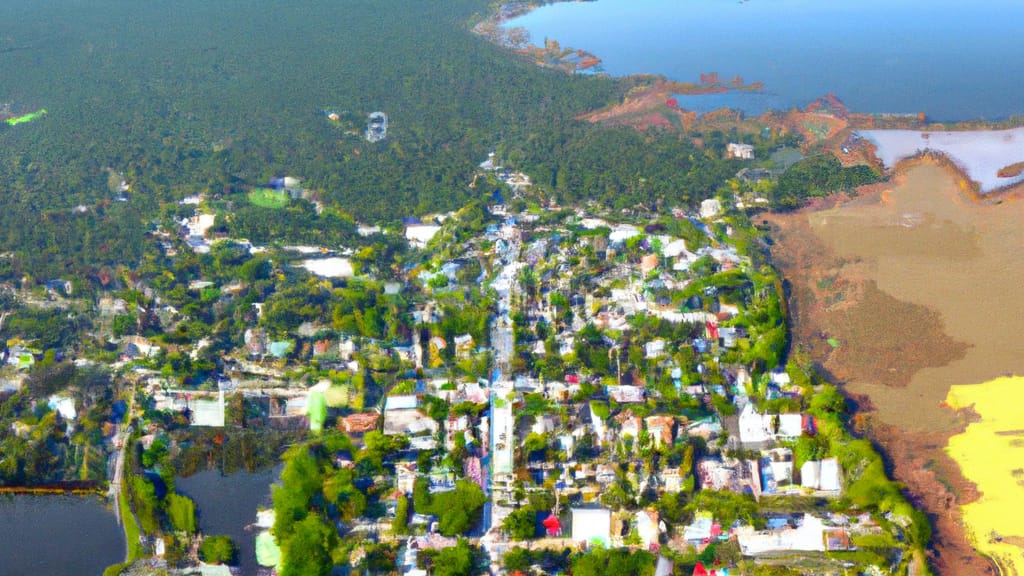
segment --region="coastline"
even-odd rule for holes
[[[972,545],[969,535],[975,529],[973,512],[987,487],[978,484],[976,474],[995,474],[994,468],[964,463],[948,452],[947,445],[968,427],[987,418],[984,409],[952,411],[946,403],[949,386],[981,391],[992,378],[1021,368],[1005,361],[1013,353],[994,348],[985,334],[1003,334],[1002,323],[977,323],[992,308],[986,303],[1007,301],[989,292],[1014,271],[1005,271],[999,245],[1013,242],[1006,231],[1013,231],[1024,207],[1017,203],[995,206],[1020,193],[1021,186],[1002,192],[998,198],[975,194],[962,171],[946,157],[923,154],[899,163],[893,170],[893,182],[861,188],[855,196],[836,196],[791,214],[769,216],[776,241],[775,262],[792,284],[793,340],[826,368],[857,405],[854,426],[883,447],[892,473],[907,487],[915,504],[928,511],[935,526],[933,564],[943,574],[1012,574],[982,546]],[[820,344],[824,334],[855,347],[876,347],[880,356],[887,350],[900,358],[894,365],[907,373],[892,383],[875,381],[881,377],[901,376],[844,361],[835,350]],[[869,325],[856,320],[843,331],[840,319],[850,313],[832,308],[855,305],[884,318],[894,334],[893,343],[904,342],[910,347],[903,352],[878,342],[880,332],[860,330],[859,338],[847,330]],[[946,293],[963,289],[966,268],[992,281],[980,294],[944,303]],[[888,294],[892,304],[882,305],[864,299],[857,288],[866,278]],[[854,229],[847,241],[870,249],[853,251],[851,243],[837,253],[835,227]],[[959,341],[965,357],[952,356],[933,366],[908,364],[917,359],[939,360],[943,350],[952,351]],[[940,323],[926,329],[917,315],[932,314]],[[922,207],[934,205],[935,215],[916,216]],[[907,235],[918,234],[917,248],[907,245]],[[944,218],[956,218],[953,227],[946,226]],[[911,327],[914,338],[901,337]],[[936,205],[934,194],[947,198]],[[915,410],[913,419],[905,418],[908,410]],[[919,290],[923,280],[931,288]]]
[[[471,28],[472,32],[520,55],[529,57],[537,65],[569,73],[586,72],[607,75],[600,66],[602,60],[599,56],[583,48],[562,48],[557,39],[549,39],[544,47],[530,44],[529,32],[522,28],[503,28],[504,24],[546,6],[574,2],[595,2],[599,0],[528,0],[521,2],[509,2],[495,5],[490,13],[480,17]],[[844,116],[855,130],[878,129],[911,129],[925,131],[993,130],[1009,128],[1024,127],[1024,113],[1012,114],[997,120],[978,118],[950,121],[935,121],[923,113],[850,112],[843,107]],[[678,95],[713,95],[732,91],[743,92],[763,92],[765,88],[763,81],[745,83],[738,77],[727,81],[719,79],[715,72],[701,73],[700,82],[675,80],[662,74],[639,72],[615,77],[626,80],[643,81],[660,86],[671,86]],[[569,52],[579,55],[579,61],[561,61],[553,55]],[[830,93],[812,102],[806,112],[814,112],[815,103],[830,99],[838,100]],[[765,114],[778,114],[799,109],[794,106],[787,109],[774,109]],[[738,112],[720,107],[717,111]],[[578,66],[580,60],[587,62],[585,66]]]

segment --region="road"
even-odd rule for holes
[[[504,490],[505,486],[496,482],[503,482],[511,469],[511,465],[514,443],[511,408],[505,400],[511,391],[510,375],[512,358],[514,351],[514,338],[511,319],[513,296],[516,291],[519,272],[523,265],[519,260],[520,242],[513,238],[498,256],[502,266],[491,284],[499,294],[498,311],[491,323],[491,346],[494,352],[495,370],[491,378],[490,441],[491,452],[488,459],[489,468],[487,492],[490,499],[485,516],[485,534],[480,540],[480,544],[490,557],[492,575],[500,572],[501,558],[509,544],[501,528],[504,519],[512,510],[496,503],[496,493]]]
[[[120,501],[123,483],[126,452],[130,444],[129,439],[132,432],[131,424],[133,416],[136,391],[134,383],[132,389],[123,423],[119,425],[113,444],[119,449],[116,454],[112,473],[109,484],[108,495],[113,501],[113,505],[119,527],[122,523]]]

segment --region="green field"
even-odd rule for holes
[[[249,201],[254,205],[265,208],[282,208],[288,205],[290,198],[286,192],[265,188],[256,188],[248,194]]]

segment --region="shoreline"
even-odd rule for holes
[[[984,410],[958,409],[945,403],[948,393],[942,393],[935,405],[919,403],[922,391],[929,402],[948,382],[973,389],[989,382],[994,376],[977,379],[955,367],[960,361],[943,364],[937,368],[911,367],[915,381],[888,387],[865,376],[864,367],[837,364],[835,355],[815,344],[822,334],[853,339],[853,333],[831,333],[835,323],[826,320],[831,311],[815,308],[828,294],[814,281],[820,277],[833,277],[841,292],[850,293],[860,274],[868,272],[870,281],[882,282],[870,263],[879,257],[891,260],[892,252],[835,250],[835,232],[823,238],[809,216],[823,211],[848,205],[855,213],[846,218],[864,219],[865,208],[899,202],[899,196],[890,194],[923,174],[914,171],[924,167],[949,179],[942,192],[960,206],[947,210],[971,210],[989,224],[990,234],[998,236],[1014,214],[983,208],[1020,197],[1024,185],[1016,185],[995,195],[978,195],[961,169],[945,155],[921,154],[901,161],[892,169],[892,182],[863,187],[854,195],[838,195],[805,207],[793,213],[769,215],[778,248],[773,251],[773,262],[793,284],[793,339],[816,360],[838,370],[835,375],[845,394],[857,404],[853,424],[879,444],[896,479],[904,482],[915,505],[928,512],[935,527],[933,563],[941,574],[1016,574],[1005,570],[1007,564],[987,554],[984,546],[975,546],[970,535],[980,528],[967,521],[973,503],[980,501],[986,488],[979,485],[970,473],[993,474],[977,465],[966,466],[949,452],[950,439],[962,435],[969,426],[985,421]],[[942,332],[977,347],[976,335],[955,318],[943,318]],[[897,426],[892,407],[903,403],[922,407],[920,418]],[[911,298],[905,304],[944,315],[950,310],[932,308],[928,299]],[[916,345],[900,358],[909,360],[930,349]],[[894,303],[906,298],[906,289],[892,292]],[[930,392],[921,386],[932,379],[941,385]],[[902,208],[889,208],[898,215],[914,208],[904,202]],[[970,361],[976,372],[983,361],[976,357]],[[905,272],[914,275],[930,268],[926,266]],[[898,324],[917,324],[902,316]],[[927,378],[918,374],[921,369],[929,370]],[[947,412],[939,422],[937,412]],[[858,266],[861,258],[871,260]]]
[[[43,486],[0,486],[0,494],[17,495],[64,495],[64,494],[85,496],[90,495],[106,496],[105,489],[99,483],[85,483],[88,485],[78,485],[82,483],[70,483],[66,485],[62,484]]]
[[[554,51],[565,50],[578,53],[589,65],[580,67],[568,62],[560,63],[546,62],[544,55],[553,52],[548,46],[542,47],[530,43],[528,31],[521,27],[506,29],[501,25],[549,5],[573,2],[595,2],[599,0],[531,0],[526,2],[499,4],[471,28],[472,32],[519,55],[531,57],[535,65],[570,73],[596,73],[616,79],[631,81],[650,79],[681,88],[675,93],[685,95],[710,95],[731,92],[745,92],[760,93],[764,91],[764,82],[756,81],[746,84],[738,77],[732,81],[721,82],[716,72],[702,73],[699,82],[676,80],[658,73],[640,72],[616,76],[607,74],[600,68],[601,58],[588,50],[577,48],[562,49],[558,41],[550,39],[546,41]],[[846,111],[855,129],[915,129],[930,131],[993,130],[1008,128],[1024,127],[1024,111],[993,120],[978,118],[955,120],[929,120],[926,113],[854,112]],[[800,109],[797,104],[786,109],[771,109],[762,114],[781,114]],[[739,112],[747,117],[745,112],[724,107],[706,113]],[[835,97],[830,93],[813,102]]]

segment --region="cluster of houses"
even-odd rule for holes
[[[712,543],[733,540],[747,556],[794,552],[814,553],[850,549],[850,534],[880,530],[867,515],[855,522],[834,515],[775,514],[759,529],[741,522],[723,527],[710,512],[699,513],[689,525],[669,526],[653,507],[609,504],[604,497],[615,485],[630,484],[635,494],[726,490],[759,498],[781,495],[807,495],[830,498],[843,494],[843,473],[835,457],[797,463],[792,446],[801,436],[817,434],[814,418],[802,413],[762,413],[750,391],[754,382],[748,365],[717,365],[724,382],[710,383],[699,369],[696,379],[675,363],[674,352],[685,345],[709,363],[749,342],[750,328],[740,323],[744,303],[720,297],[713,288],[681,306],[661,295],[686,288],[693,278],[686,272],[700,257],[712,260],[717,270],[743,269],[750,261],[727,243],[712,237],[705,220],[693,222],[710,237],[706,245],[689,247],[683,239],[649,233],[639,227],[586,216],[576,218],[577,229],[592,231],[572,244],[564,240],[575,236],[569,228],[541,227],[498,210],[504,221],[487,228],[484,238],[493,245],[491,285],[499,297],[491,350],[500,369],[491,381],[423,379],[413,392],[387,396],[382,409],[383,433],[408,437],[411,450],[468,450],[458,475],[478,481],[492,497],[491,528],[483,540],[494,559],[511,546],[500,522],[522,503],[520,491],[555,494],[556,507],[538,511],[536,538],[580,547],[629,545],[656,551],[665,546],[702,549]],[[623,374],[621,368],[602,378],[579,366],[551,379],[515,369],[510,357],[520,354],[574,361],[582,329],[593,325],[605,335],[628,332],[636,315],[654,316],[668,322],[693,325],[698,336],[680,342],[658,337],[642,343],[643,360],[649,368],[667,371],[679,394],[706,400],[715,395],[729,398],[738,415],[726,417],[710,407],[684,415],[649,410],[659,402],[661,394],[636,374]],[[518,311],[533,329],[545,324],[556,346],[542,340],[517,342],[509,355],[501,353],[501,339]],[[696,441],[706,447],[694,461],[652,467],[642,463],[644,450],[668,452]],[[770,399],[800,394],[783,370],[759,375],[761,395]],[[489,407],[477,416],[453,413],[436,420],[425,410],[424,399],[432,396],[447,401],[450,407],[468,402]],[[572,281],[583,270],[572,264],[584,250],[593,251],[601,263],[597,274],[589,269],[587,285]],[[408,493],[416,477],[415,465],[403,465],[396,472],[396,485]],[[541,281],[534,296],[525,297],[520,275],[528,268]],[[551,300],[551,293],[562,293],[573,313],[569,320]],[[526,414],[527,405],[541,398],[548,408],[542,413]],[[719,216],[722,206],[709,204],[702,210],[710,220]],[[409,542],[405,554],[439,543]],[[450,476],[432,479],[432,488],[444,489]],[[616,256],[637,248],[640,253],[624,261]],[[411,560],[406,573],[420,573]],[[430,346],[447,346],[449,342],[430,342]]]
[[[416,480],[425,474],[433,491],[452,489],[457,477],[476,481],[492,501],[481,541],[497,566],[503,552],[513,545],[501,523],[533,493],[554,496],[554,507],[538,511],[535,537],[581,548],[629,546],[655,551],[667,546],[682,552],[732,540],[745,556],[799,552],[814,553],[851,549],[851,535],[881,530],[870,518],[811,513],[769,514],[758,527],[739,521],[725,526],[710,508],[675,526],[662,517],[652,503],[669,494],[717,491],[763,498],[792,495],[834,498],[843,494],[844,472],[835,458],[799,461],[793,449],[799,438],[817,435],[817,424],[810,414],[761,410],[761,400],[797,398],[802,392],[778,366],[756,366],[740,361],[759,336],[745,310],[756,296],[749,285],[721,287],[707,280],[716,272],[749,271],[752,260],[728,240],[734,233],[717,198],[703,201],[698,215],[675,214],[704,237],[698,242],[673,236],[662,226],[641,226],[579,210],[553,225],[531,213],[510,216],[504,205],[490,207],[496,222],[457,250],[463,258],[406,269],[413,273],[385,284],[385,295],[405,295],[414,328],[407,341],[354,338],[311,325],[275,338],[261,325],[262,303],[252,303],[241,345],[222,360],[202,391],[181,386],[156,371],[136,368],[156,409],[183,412],[195,426],[225,426],[227,396],[240,391],[265,425],[322,426],[324,418],[313,413],[331,396],[328,424],[358,438],[371,430],[407,440],[402,458],[390,463],[394,472],[390,512],[398,495],[411,496]],[[439,323],[442,312],[434,296],[463,289],[469,259],[479,260],[483,272],[473,280],[495,299],[488,344],[467,333],[446,337],[422,328]],[[315,360],[336,377],[359,378],[372,354],[388,356],[406,377],[370,403],[350,401],[357,391],[323,380],[311,387],[290,385],[295,364]],[[432,518],[415,515],[412,524],[424,526],[404,544],[400,565],[405,574],[420,574],[417,552],[456,545],[432,530]],[[198,253],[209,252],[214,216],[198,212],[180,223],[183,240]],[[140,335],[116,340],[123,363],[155,357],[168,351]],[[405,236],[412,247],[426,249],[447,224],[436,220],[405,222]],[[488,353],[495,371],[487,379],[454,371],[437,359],[465,360]],[[503,169],[492,154],[481,166],[517,190],[530,184],[518,174]],[[24,346],[9,345],[3,360],[21,370],[35,358]],[[425,451],[438,460],[457,452],[459,460],[421,472],[415,456]],[[98,305],[102,316],[113,318],[129,311],[125,301],[108,297]],[[604,369],[597,371],[583,361],[597,331]],[[74,421],[74,403],[54,395],[50,407]],[[639,328],[644,317],[671,328],[652,335]],[[197,280],[188,289],[230,291],[230,287]],[[752,147],[730,144],[729,155],[749,159]],[[341,281],[355,274],[350,265],[342,274],[320,274],[314,264],[309,271]],[[169,327],[180,317],[172,307],[159,305]],[[686,410],[673,409],[666,396],[685,399]],[[324,249],[292,247],[305,255],[324,256]],[[728,569],[699,567],[700,573],[728,574]],[[658,572],[669,573],[672,565],[661,557]],[[359,234],[379,234],[381,229],[362,227]],[[187,351],[194,356],[204,345],[199,341]],[[339,467],[352,464],[339,454]]]

